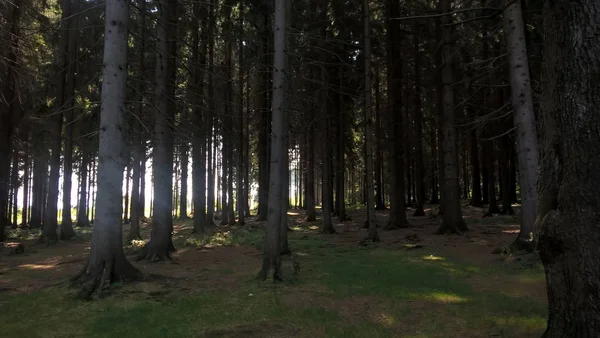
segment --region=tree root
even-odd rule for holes
[[[79,291],[76,297],[90,300],[96,297],[101,298],[108,295],[112,285],[116,283],[129,282],[145,279],[145,275],[126,261],[119,264],[114,260],[110,262],[103,261],[99,267],[95,268],[89,268],[89,261],[80,273],[71,279],[71,286],[79,288]]]

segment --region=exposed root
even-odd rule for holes
[[[281,258],[277,257],[276,259],[267,258],[263,258],[263,262],[261,270],[259,273],[258,278],[261,281],[265,281],[267,278],[270,272],[273,272],[272,279],[273,277],[273,283],[283,282],[281,275]]]
[[[90,268],[89,261],[80,273],[71,279],[71,285],[80,289],[76,297],[90,300],[96,297],[100,298],[108,295],[112,285],[116,283],[130,282],[145,279],[144,274],[126,261],[119,263],[114,260],[110,262],[103,261],[98,267]]]

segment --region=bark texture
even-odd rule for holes
[[[545,270],[549,305],[549,316],[544,338],[581,337],[600,337],[600,272],[598,260],[600,256],[600,196],[597,191],[600,181],[600,94],[600,83],[597,78],[600,71],[600,8],[597,1],[545,1],[544,14],[545,48],[544,55],[544,90],[542,102],[541,126],[543,133],[538,209],[537,219],[538,247]]]
[[[504,11],[504,29],[509,58],[509,71],[514,112],[514,124],[516,128],[517,152],[519,171],[519,178],[522,208],[520,230],[517,241],[523,243],[533,243],[533,229],[536,217],[538,166],[538,145],[536,125],[527,52],[521,1],[512,1]]]
[[[143,274],[127,261],[122,248],[122,227],[121,223],[122,203],[122,186],[125,152],[124,136],[123,138],[127,68],[127,30],[129,5],[127,0],[106,0],[104,63],[104,79],[102,87],[98,166],[98,193],[96,218],[93,230],[90,255],[84,268],[74,280],[82,286],[82,295],[88,297],[96,292],[103,292],[113,283],[142,278]]]

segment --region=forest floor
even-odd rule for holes
[[[141,271],[173,277],[116,286],[109,297],[89,302],[75,299],[67,281],[81,269],[88,254],[91,229],[77,229],[80,239],[49,246],[35,244],[38,232],[12,231],[13,240],[25,243],[25,253],[13,255],[0,252],[0,326],[5,337],[336,337],[539,337],[545,328],[546,312],[546,294],[543,270],[535,255],[493,254],[514,241],[518,227],[517,216],[498,216],[483,218],[481,208],[464,207],[464,216],[471,231],[462,236],[433,235],[442,218],[433,216],[411,217],[412,210],[407,211],[412,228],[380,232],[381,244],[362,246],[358,244],[367,234],[363,227],[364,211],[350,211],[351,221],[335,225],[336,235],[319,234],[320,221],[305,223],[302,210],[290,211],[290,247],[299,266],[296,278],[276,285],[257,282],[256,276],[261,264],[260,246],[264,223],[250,217],[244,227],[217,226],[214,234],[206,239],[191,235],[191,221],[175,221],[174,243],[178,249],[171,262],[133,262]],[[386,224],[387,211],[377,211],[378,224]],[[143,242],[125,248],[127,253],[133,253]],[[143,236],[148,238],[149,228],[146,224]]]

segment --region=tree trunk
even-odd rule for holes
[[[270,115],[268,107],[269,87],[269,55],[270,51],[268,51],[270,30],[269,27],[269,15],[265,13],[262,19],[261,27],[263,31],[263,39],[260,46],[263,48],[262,57],[262,66],[264,68],[259,79],[259,87],[258,100],[260,103],[258,106],[260,121],[258,141],[259,179],[259,191],[258,220],[263,221],[267,219],[270,180],[269,177],[269,168],[270,164],[269,153]]]
[[[142,278],[142,273],[130,264],[125,257],[122,247],[122,227],[121,223],[122,203],[122,184],[124,161],[122,154],[124,150],[124,138],[123,134],[127,69],[127,26],[129,18],[129,9],[128,2],[121,0],[106,0],[104,66],[104,80],[102,86],[101,111],[99,137],[99,148],[97,220],[94,225],[90,253],[87,263],[75,280],[82,285],[82,294],[89,297],[93,292],[102,292],[113,283]]]
[[[538,162],[538,145],[535,116],[532,95],[525,35],[525,27],[523,21],[521,6],[521,1],[513,1],[504,9],[504,28],[509,58],[510,78],[512,97],[512,103],[514,110],[514,124],[516,128],[517,149],[522,210],[521,215],[520,231],[515,244],[520,245],[531,245],[536,217]]]
[[[285,114],[285,81],[286,49],[285,45],[286,17],[286,0],[275,0],[274,49],[274,57],[272,114],[271,151],[271,164],[269,182],[269,194],[267,224],[265,230],[265,236],[262,268],[259,276],[263,281],[267,278],[269,273],[273,269],[273,282],[282,280],[281,269],[281,252],[280,241],[281,221],[283,205],[283,180],[282,176],[284,161],[282,157],[284,150],[284,140],[287,130]]]
[[[188,186],[187,188],[188,172],[188,166],[189,160],[188,156],[189,152],[189,145],[185,140],[180,147],[181,173],[181,183],[179,203],[180,210],[179,213],[179,220],[188,220],[187,212]]]
[[[597,1],[582,1],[576,2],[559,0],[553,2],[545,1],[544,16],[545,45],[544,58],[544,88],[540,118],[543,135],[537,221],[538,248],[545,271],[549,306],[549,317],[543,338],[574,337],[600,337],[600,270],[597,265],[600,254],[600,234],[599,230],[600,198],[596,189],[600,184],[600,114],[600,84],[598,78],[600,47],[600,14]]]
[[[389,19],[400,17],[400,6],[398,2],[393,0],[387,0],[387,7],[388,26],[387,35],[387,75],[388,117],[390,115],[388,148],[390,163],[389,167],[390,187],[390,212],[389,221],[385,228],[387,230],[399,228],[405,228],[409,226],[406,217],[404,197],[404,151],[403,118],[401,110],[402,100],[402,62],[401,29],[399,21]]]
[[[502,208],[501,213],[505,215],[515,215],[512,207],[510,189],[510,166],[511,156],[513,144],[507,134],[501,138],[501,142],[502,146],[499,153],[500,155],[499,163],[500,171],[501,199],[502,197]]]
[[[311,222],[316,221],[315,198],[315,154],[314,137],[314,123],[309,123],[306,137],[308,146],[307,157],[307,174],[305,182],[306,187],[305,187],[306,209],[307,207],[306,216],[306,221]],[[314,110],[315,109],[313,104],[311,104],[309,110],[309,118],[311,121],[315,117]]]
[[[476,207],[482,207],[483,203],[482,201],[481,182],[481,174],[479,158],[479,150],[477,136],[477,132],[475,128],[470,132],[469,153],[471,168],[472,190],[472,194],[471,198],[470,205]]]
[[[177,0],[164,0],[159,3],[159,21],[157,25],[157,34],[158,40],[156,66],[156,105],[155,114],[153,163],[154,171],[154,204],[153,209],[154,213],[150,240],[146,246],[145,258],[152,261],[170,259],[169,252],[174,250],[172,242],[173,221],[172,217],[173,183],[173,139],[172,128],[174,121],[174,107],[176,34],[177,14],[176,16]]]
[[[27,127],[23,127],[21,132],[21,136],[23,144],[24,150],[23,148],[24,153],[23,157],[24,163],[23,186],[22,213],[20,228],[25,229],[28,227],[29,203],[29,198],[30,176],[30,157],[29,132]]]
[[[245,174],[247,164],[245,160],[246,156],[245,139],[245,128],[244,121],[245,117],[244,110],[244,77],[245,73],[244,66],[244,48],[243,41],[244,31],[243,27],[244,23],[244,6],[243,2],[240,2],[239,15],[239,24],[240,36],[238,42],[238,63],[239,67],[238,76],[239,93],[238,122],[239,135],[237,145],[238,149],[237,150],[238,155],[237,160],[238,164],[237,173],[237,179],[236,183],[237,195],[238,224],[241,226],[245,225],[245,206],[248,202],[245,196],[245,189],[246,185],[244,181],[248,179]]]
[[[31,214],[30,229],[37,229],[41,228],[42,224],[43,211],[45,203],[45,195],[44,188],[47,181],[48,172],[47,171],[48,165],[46,151],[41,149],[43,146],[43,133],[36,133],[37,136],[32,140],[34,145],[33,183],[32,196],[32,203]]]
[[[87,189],[89,180],[88,175],[89,155],[86,151],[82,151],[82,160],[80,165],[79,174],[81,183],[80,186],[80,193],[78,207],[77,221],[76,225],[79,227],[86,227],[90,226],[90,222],[87,213],[87,201],[89,193]]]
[[[346,126],[345,121],[345,108],[343,80],[342,67],[340,67],[338,74],[340,83],[339,94],[339,100],[338,139],[337,173],[336,177],[337,181],[337,206],[336,208],[339,222],[343,222],[349,220],[346,214],[345,195],[345,151],[346,143],[345,130]]]
[[[488,209],[485,215],[490,216],[500,213],[500,210],[497,205],[497,197],[495,167],[495,160],[494,155],[496,150],[493,139],[488,141],[485,141],[483,147],[484,151],[483,158],[486,168],[487,179],[488,187]]]
[[[208,50],[208,110],[205,124],[206,128],[207,167],[207,207],[206,226],[210,227],[214,226],[215,194],[215,171],[213,166],[217,159],[213,159],[215,152],[213,148],[213,120],[216,104],[215,106],[214,55],[215,39],[214,35],[215,17],[214,8],[216,5],[215,1],[211,0],[209,9]]]
[[[19,177],[19,151],[17,147],[14,147],[12,157],[11,179],[10,188],[11,192],[9,206],[9,215],[8,219],[12,229],[17,229],[18,203]]]
[[[468,230],[467,226],[462,217],[462,212],[460,200],[460,196],[458,172],[458,163],[457,140],[455,122],[455,102],[453,88],[452,89],[454,68],[453,65],[453,26],[451,26],[451,17],[447,15],[440,18],[440,23],[442,27],[442,79],[443,114],[442,117],[443,141],[442,147],[443,151],[443,190],[441,211],[443,211],[443,221],[437,233],[460,233]],[[451,9],[451,0],[441,0],[440,5],[441,13],[448,13]]]
[[[371,13],[368,0],[364,0],[363,4],[364,16],[364,48],[365,70],[365,126],[364,130],[365,136],[366,189],[368,234],[366,240],[378,243],[379,239],[376,222],[373,180],[373,171],[374,167],[373,158],[373,123],[372,104],[371,61]]]
[[[379,70],[376,65],[374,73],[375,101],[375,177],[375,206],[376,210],[385,210],[387,209],[384,203],[383,196],[383,184],[382,173],[383,163],[381,147],[381,124],[380,101],[380,91]]]
[[[126,161],[126,168],[124,180],[125,180],[124,202],[123,213],[123,223],[125,224],[129,223],[129,217],[130,217],[129,213],[130,199],[130,186],[131,168],[130,157],[128,154]]]
[[[414,62],[414,79],[415,77],[414,107],[415,141],[414,139],[415,149],[415,154],[414,158],[415,164],[416,198],[416,207],[413,216],[425,216],[424,208],[425,198],[425,193],[424,182],[425,178],[424,173],[423,146],[422,118],[423,114],[421,106],[421,59],[419,50],[420,44],[418,28],[419,28],[418,24],[414,24],[413,27]]]

